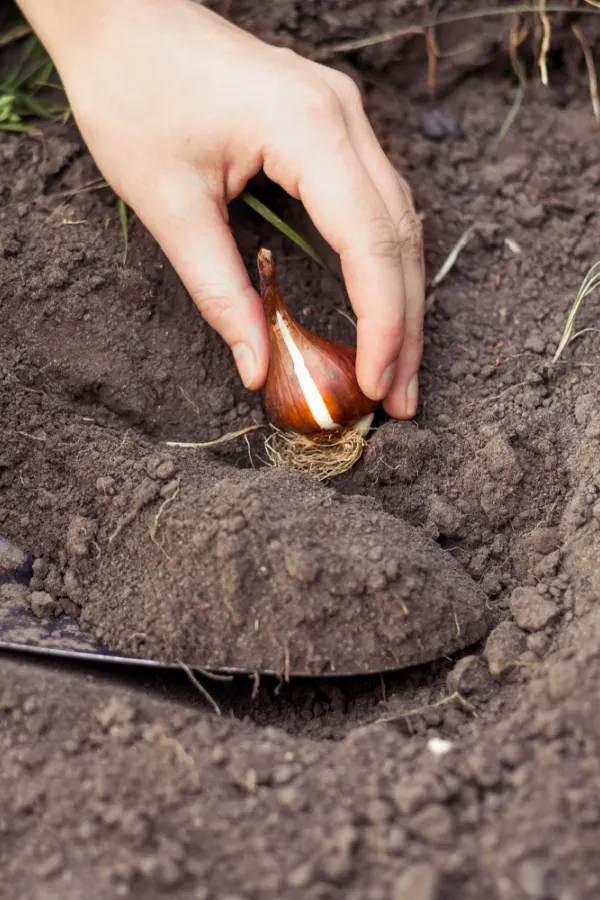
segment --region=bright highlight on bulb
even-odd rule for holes
[[[355,349],[339,342],[322,338],[308,331],[293,319],[287,308],[276,280],[272,254],[269,250],[261,249],[258,255],[260,283],[269,333],[270,347],[270,363],[265,389],[265,402],[270,418],[278,427],[305,435],[331,437],[356,425],[364,431],[366,418],[379,405],[365,396],[358,386],[355,369]]]
[[[291,356],[294,367],[294,371],[299,383],[300,388],[309,407],[311,413],[319,428],[323,430],[334,430],[339,428],[339,424],[333,421],[325,403],[307,367],[302,354],[294,342],[293,337],[281,313],[277,311],[276,315],[277,325],[283,338],[285,345]]]

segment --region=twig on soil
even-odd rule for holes
[[[473,715],[474,719],[479,717],[474,705],[467,701],[457,690],[450,695],[436,702],[419,707],[403,712],[387,716],[381,717],[375,720],[374,724],[382,724],[391,723],[423,714],[432,709],[438,708],[456,701],[458,702]]]
[[[342,316],[356,329],[357,327],[356,321],[345,311],[337,308],[333,310]]]
[[[585,60],[588,73],[590,96],[594,116],[597,122],[600,121],[600,103],[598,95],[598,86],[596,70],[592,52],[579,23],[571,23],[572,30],[581,45]]]
[[[118,521],[115,529],[108,539],[108,545],[112,544],[125,528],[132,524],[144,508],[155,500],[158,492],[158,490],[154,482],[150,481],[147,486],[144,482],[134,493],[132,506],[129,511],[122,516]],[[122,443],[123,444],[127,436],[127,432]]]
[[[210,448],[222,444],[227,443],[237,438],[252,432],[269,428],[269,426],[263,425],[252,425],[231,433],[224,435],[213,441],[196,443],[194,442],[177,442],[169,441],[165,442],[166,446],[188,449],[195,449]]]
[[[165,498],[159,508],[156,514],[153,522],[149,530],[150,540],[158,547],[168,560],[171,559],[161,543],[157,540],[156,536],[162,514],[167,507],[176,500],[179,495],[180,490],[179,481],[176,487],[172,494]]]
[[[81,194],[97,190],[110,188],[109,184],[102,178],[97,177],[76,188],[65,190],[51,195],[54,197],[72,197]]]
[[[522,252],[520,245],[511,237],[508,237],[503,240],[505,244],[512,253],[519,256]]]
[[[461,630],[460,623],[458,616],[456,612],[454,612],[454,616],[456,627],[456,634],[457,638],[460,638],[461,634]]]
[[[181,386],[179,386],[179,390],[182,395],[186,401],[195,411],[198,416],[202,415],[201,414],[200,409],[196,403],[190,398]]]
[[[400,28],[322,48],[316,56],[320,57],[339,53],[352,52],[368,47],[389,42],[398,38],[418,34],[425,34],[426,29],[434,25],[438,26],[482,18],[530,13],[539,13],[541,8],[540,3],[534,4],[525,4],[501,6],[495,9],[477,9],[437,16],[434,20],[426,19],[419,25],[401,26]],[[549,12],[600,14],[600,4],[590,3],[595,8],[576,7],[562,3],[544,4],[543,10]]]
[[[431,98],[434,98],[436,93],[437,73],[437,61],[439,54],[439,50],[437,44],[435,29],[435,24],[432,24],[425,29],[425,38],[428,61],[428,70],[427,77],[428,91]],[[438,11],[438,3],[432,13],[430,10],[429,0],[426,0],[425,9],[428,18],[434,21]]]
[[[542,28],[542,37],[539,55],[539,66],[541,82],[544,86],[548,86],[547,56],[550,48],[551,40],[551,27],[546,10],[547,0],[540,0],[540,6],[539,17]]]
[[[222,715],[221,709],[203,685],[198,681],[190,667],[178,659],[177,663],[187,675],[189,679],[199,692],[209,704],[218,717]]]
[[[260,688],[260,672],[256,671],[252,673],[252,679],[253,685],[251,695],[251,699],[255,700],[258,695]]]
[[[60,223],[61,226],[78,226],[85,225],[89,224],[88,220],[82,220],[84,219],[77,220],[63,219]]]
[[[437,273],[431,281],[431,287],[437,287],[446,277],[455,265],[460,254],[470,240],[476,229],[476,225],[471,225],[461,236],[452,249]]]
[[[437,69],[437,47],[434,27],[431,27],[426,30],[425,37],[428,60],[428,73],[427,77],[428,91],[431,98],[434,98],[436,93]]]
[[[25,437],[39,443],[44,443],[46,439],[45,437],[38,436],[31,434],[27,432],[17,430],[14,433],[20,436]],[[9,433],[11,432],[6,432]]]
[[[588,270],[569,313],[567,320],[559,345],[551,363],[556,364],[565,348],[574,337],[572,333],[576,316],[585,298],[600,286],[600,261],[598,261]]]
[[[493,402],[500,399],[507,394],[512,392],[516,388],[525,387],[530,383],[526,381],[512,385],[511,385],[499,393],[490,397],[486,397],[479,401],[478,405],[485,405],[490,402]]]

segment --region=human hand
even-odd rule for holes
[[[319,231],[340,256],[345,282],[357,319],[357,377],[363,392],[373,399],[382,399],[390,416],[412,417],[417,407],[417,375],[422,349],[424,274],[420,222],[415,214],[408,186],[387,160],[365,116],[357,87],[344,74],[266,44],[189,0],[18,0],[57,64],[80,130],[104,176],[160,243],[207,322],[216,329],[230,346],[245,386],[257,390],[266,378],[269,348],[261,302],[250,281],[227,223],[229,203],[261,169],[291,195],[301,200]]]

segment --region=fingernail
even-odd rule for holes
[[[246,387],[250,388],[255,378],[256,370],[255,356],[251,348],[247,344],[241,343],[236,345],[231,349],[241,378]]]
[[[378,387],[378,398],[381,399],[385,398],[388,393],[392,383],[396,367],[396,361],[388,366],[381,377]]]
[[[413,417],[417,411],[418,399],[418,376],[416,373],[412,378],[408,385],[406,398],[407,414],[409,417]]]

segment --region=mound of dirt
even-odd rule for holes
[[[444,553],[427,535],[384,512],[373,499],[341,496],[304,476],[287,470],[239,471],[210,461],[206,451],[177,461],[147,442],[130,435],[125,459],[121,452],[123,437],[54,409],[51,433],[38,428],[32,436],[27,431],[22,408],[31,404],[31,395],[11,391],[9,384],[3,411],[6,421],[22,421],[4,447],[8,457],[19,460],[20,472],[36,472],[43,481],[53,545],[45,545],[48,561],[37,559],[31,584],[33,609],[74,614],[109,649],[168,662],[179,661],[198,666],[231,666],[288,673],[363,672],[405,667],[439,658],[481,639],[490,627],[483,593],[450,554]],[[49,413],[52,403],[45,397],[43,403]],[[58,562],[49,561],[58,550]]]

